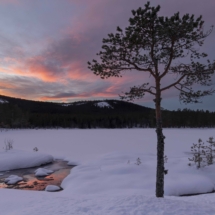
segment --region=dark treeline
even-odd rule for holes
[[[166,127],[189,127],[193,128],[198,127],[215,127],[215,112],[209,112],[207,109],[206,111],[202,110],[198,110],[194,111],[189,109],[182,109],[184,110],[179,109],[176,111],[170,111],[164,110],[163,113],[163,126]]]
[[[0,127],[9,128],[84,128],[146,128],[153,128],[156,126],[154,109],[148,108],[127,102],[114,100],[109,100],[105,101],[105,104],[110,106],[100,107],[99,105],[104,104],[103,101],[82,101],[69,104],[44,102],[38,102],[13,98],[2,96],[0,96]],[[200,110],[195,111],[187,109],[179,110],[173,111],[163,110],[163,127],[177,128],[192,127],[215,127],[215,112],[212,112]]]

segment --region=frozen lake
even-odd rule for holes
[[[112,152],[140,152],[143,154],[149,154],[156,155],[156,136],[155,129],[82,129],[40,129],[36,130],[30,129],[26,129],[22,130],[3,130],[0,134],[0,143],[4,148],[4,139],[12,139],[14,148],[19,149],[33,151],[34,146],[38,148],[39,152],[52,154],[58,158],[69,158],[79,162],[82,162],[93,159],[100,155]],[[190,151],[190,146],[200,138],[203,140],[207,140],[211,136],[215,135],[215,129],[191,129],[163,129],[163,132],[166,137],[165,142],[165,153],[168,157],[175,156],[184,155],[184,152]]]

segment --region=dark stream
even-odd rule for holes
[[[46,186],[49,185],[56,185],[60,187],[62,181],[70,172],[70,170],[75,166],[69,166],[66,161],[60,160],[56,160],[52,163],[48,164],[37,167],[21,169],[6,171],[0,172],[0,188],[9,188],[27,190],[34,190],[41,191],[45,190]],[[51,170],[55,171],[54,172],[48,176],[44,177],[37,177],[34,175],[34,171],[39,168],[45,168]],[[19,176],[23,178],[23,181],[21,181],[13,185],[8,185],[4,183],[4,179],[10,176],[11,175],[15,175]]]

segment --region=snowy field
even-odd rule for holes
[[[70,175],[64,179],[62,183],[63,191],[52,193],[47,192],[0,189],[0,214],[7,215],[36,215],[40,214],[47,215],[71,215],[82,214],[91,215],[95,214],[102,215],[122,215],[126,214],[161,215],[215,215],[215,194],[210,194],[188,197],[179,197],[179,195],[194,193],[210,192],[214,190],[215,182],[215,164],[205,168],[198,170],[193,166],[188,167],[188,160],[191,144],[197,142],[199,138],[206,142],[212,135],[215,139],[215,129],[164,129],[165,141],[165,154],[168,158],[166,168],[169,172],[165,177],[165,198],[159,199],[155,198],[156,150],[156,134],[154,129],[115,129],[77,130],[79,129],[67,130],[59,130],[51,129],[49,130],[4,130],[0,131],[0,171],[3,170],[30,166],[48,162],[54,158],[61,158],[66,160],[71,164],[78,164],[78,166],[72,169]],[[5,152],[4,148],[4,140],[13,140],[13,150]],[[39,150],[37,153],[32,151],[36,146]],[[137,158],[140,158],[141,164],[137,165]]]

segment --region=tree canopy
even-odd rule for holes
[[[130,70],[136,70],[142,72],[147,72],[156,79],[162,80],[168,74],[175,74],[177,78],[174,82],[161,88],[161,92],[174,87],[180,91],[179,99],[186,103],[193,102],[197,102],[200,97],[207,95],[211,95],[214,91],[212,89],[202,90],[194,90],[192,87],[194,83],[206,86],[212,84],[211,80],[215,67],[215,63],[208,60],[204,63],[199,60],[208,57],[206,53],[200,51],[199,47],[203,45],[206,37],[212,32],[213,26],[207,31],[203,32],[203,26],[204,22],[201,16],[195,19],[194,15],[185,14],[181,18],[179,12],[170,17],[157,16],[161,6],[151,7],[148,1],[144,9],[140,8],[136,10],[132,10],[133,17],[129,19],[129,26],[123,30],[117,26],[117,32],[108,34],[108,38],[104,39],[102,49],[97,55],[101,58],[101,63],[94,59],[91,64],[89,61],[89,69],[93,70],[95,74],[101,76],[102,79],[112,77],[121,77],[121,71]],[[141,98],[147,93],[154,95],[156,94],[156,86],[149,86],[148,82],[142,85],[132,87],[129,93],[125,93],[128,99]]]
[[[88,62],[89,68],[94,74],[99,75],[102,79],[112,77],[122,77],[121,71],[136,70],[150,75],[155,83],[144,83],[140,86],[135,86],[131,87],[130,91],[121,96],[121,98],[131,100],[137,98],[141,98],[147,93],[153,95],[156,109],[157,141],[157,164],[156,197],[163,197],[164,193],[164,176],[167,172],[164,167],[164,136],[162,130],[162,126],[161,103],[163,91],[175,88],[180,92],[179,99],[185,103],[198,102],[200,98],[207,95],[211,95],[214,91],[213,89],[205,89],[193,88],[194,85],[207,86],[212,85],[212,76],[215,70],[215,61],[211,62],[207,57],[206,53],[200,51],[200,47],[204,44],[204,40],[209,36],[213,29],[213,25],[208,31],[204,32],[203,29],[204,22],[201,16],[197,18],[192,15],[187,14],[180,16],[179,11],[170,17],[159,16],[160,6],[152,7],[148,1],[144,8],[139,8],[136,10],[132,10],[132,16],[129,20],[129,26],[123,30],[117,26],[117,33],[108,34],[108,38],[104,39],[102,49],[98,54],[100,61],[95,60]],[[163,81],[165,77],[170,77],[168,85],[164,85]],[[169,75],[176,75],[173,78]]]

